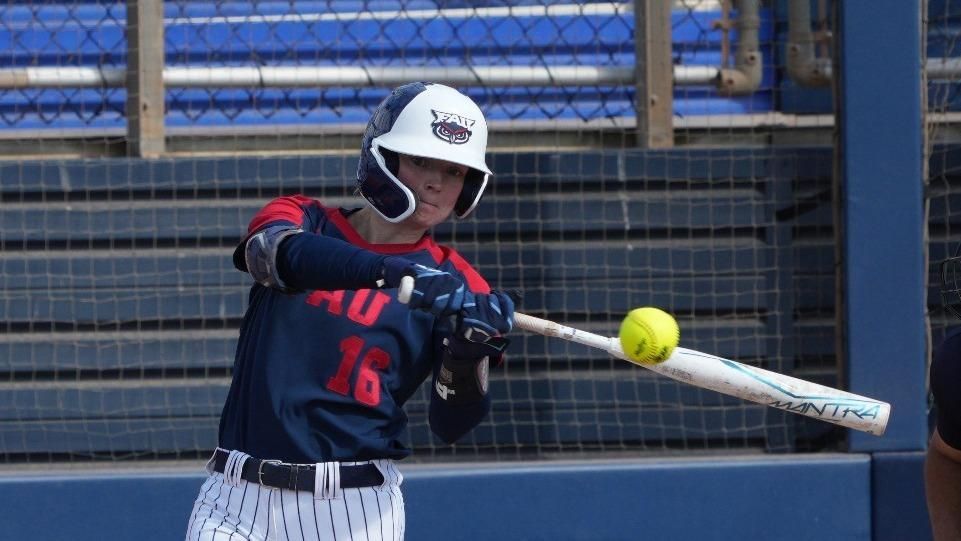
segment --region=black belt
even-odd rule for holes
[[[291,464],[267,460],[260,460],[250,457],[244,464],[241,477],[246,481],[274,488],[314,492],[316,471],[314,464]],[[358,465],[339,465],[341,488],[355,488],[379,486],[384,482],[383,476],[374,464],[369,463]],[[214,458],[214,471],[224,473],[225,466],[229,455],[228,451],[217,449]]]

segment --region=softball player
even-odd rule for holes
[[[956,329],[949,333],[935,351],[929,376],[930,386],[937,412],[936,426],[930,440],[925,462],[925,490],[934,541],[961,540],[961,455],[961,329]],[[957,254],[943,261],[941,265],[942,277],[941,292],[946,308],[956,316],[961,317],[961,246]]]
[[[331,539],[398,540],[404,537],[405,517],[400,474],[394,462],[411,454],[400,442],[408,420],[401,407],[429,376],[433,383],[428,416],[433,433],[451,444],[479,423],[491,409],[487,388],[488,365],[502,360],[513,318],[513,302],[503,292],[492,292],[483,278],[455,250],[435,243],[427,232],[454,212],[460,219],[470,214],[482,197],[490,172],[485,162],[487,127],[480,109],[467,96],[439,84],[413,83],[395,89],[374,111],[363,137],[357,180],[366,205],[357,209],[330,208],[303,196],[282,197],[269,202],[250,222],[247,238],[234,251],[234,265],[255,278],[238,342],[231,387],[221,417],[218,448],[208,463],[209,477],[202,486],[188,524],[186,539]],[[408,306],[397,301],[397,288],[404,276],[414,277],[414,292]]]
[[[930,384],[937,410],[937,424],[930,440],[925,463],[925,480],[928,508],[935,541],[961,539],[961,330],[956,330],[949,334],[935,352],[930,374]]]

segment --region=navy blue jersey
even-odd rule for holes
[[[961,449],[961,329],[956,329],[949,333],[936,350],[930,372],[930,386],[936,403],[938,432],[946,443],[957,449]]]
[[[441,361],[440,340],[450,332],[448,320],[438,320],[428,313],[410,309],[396,299],[397,289],[373,289],[290,291],[254,284],[249,293],[249,305],[241,327],[232,381],[220,421],[219,447],[242,451],[261,459],[277,459],[294,463],[402,458],[411,452],[400,442],[408,421],[402,407],[422,383],[433,374]],[[264,227],[285,224],[313,234],[339,239],[378,254],[401,255],[413,261],[456,274],[476,293],[488,293],[490,288],[481,276],[452,249],[436,244],[428,235],[415,244],[369,245],[348,222],[349,210],[327,208],[318,202],[299,195],[272,200],[250,223],[248,237]]]

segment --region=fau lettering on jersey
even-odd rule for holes
[[[403,406],[440,361],[439,340],[450,331],[448,322],[409,308],[396,300],[397,289],[319,290],[290,293],[254,283],[249,296],[250,305],[241,327],[232,382],[220,422],[220,447],[243,451],[255,457],[298,463],[402,458],[411,454],[400,441],[408,421]],[[453,250],[437,244],[427,235],[414,245],[370,245],[359,235],[346,219],[351,211],[327,208],[303,195],[272,200],[251,222],[247,235],[280,223],[300,228],[306,232],[336,238],[373,252],[403,256],[415,262],[442,269],[461,277],[473,292],[489,293],[489,286],[477,272]]]

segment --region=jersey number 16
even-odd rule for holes
[[[377,406],[380,401],[380,381],[377,369],[386,369],[390,363],[389,354],[380,348],[372,347],[364,354],[360,364],[354,388],[353,395],[356,400],[366,405]],[[350,378],[354,367],[364,347],[364,341],[359,336],[350,336],[343,339],[340,343],[340,350],[343,355],[342,360],[335,375],[328,380],[326,388],[344,396],[350,395]]]

